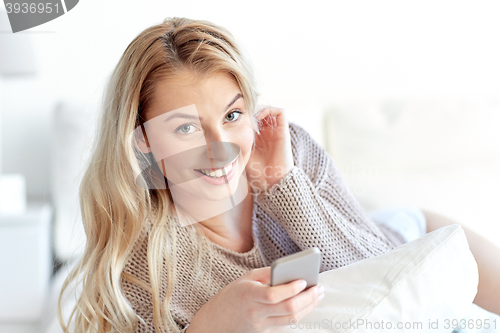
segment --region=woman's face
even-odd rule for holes
[[[143,116],[146,120],[144,126],[150,150],[153,154],[161,171],[168,180],[171,191],[173,186],[184,194],[184,200],[189,200],[190,196],[214,201],[226,198],[235,193],[251,154],[254,137],[254,133],[251,122],[252,112],[246,109],[241,90],[233,77],[227,73],[217,73],[205,78],[190,72],[184,72],[174,78],[158,82],[148,108]]]

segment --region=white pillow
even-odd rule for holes
[[[445,329],[444,320],[462,319],[468,314],[473,300],[477,292],[478,276],[477,264],[469,249],[465,235],[460,225],[456,224],[438,229],[415,240],[400,246],[383,255],[363,260],[341,268],[321,273],[319,283],[325,287],[325,297],[316,308],[303,319],[284,328],[283,332],[382,332],[386,331],[399,332],[449,332],[453,329]],[[438,322],[438,329],[428,324]],[[397,325],[404,325],[400,329]]]

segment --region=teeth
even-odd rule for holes
[[[204,170],[198,170],[201,172],[206,175],[210,177],[218,178],[224,176],[222,175],[227,175],[232,169],[233,165],[232,163],[230,164],[224,168],[218,169],[214,171],[206,169]]]

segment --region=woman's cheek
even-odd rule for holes
[[[240,147],[242,154],[245,159],[245,162],[247,162],[250,156],[251,150],[254,140],[254,133],[253,129],[250,127],[243,131],[242,130],[238,136],[238,142],[236,142]]]
[[[153,136],[150,140],[151,149],[157,161],[165,159],[186,151],[201,145],[196,142],[186,142],[178,139],[172,135],[160,135],[162,134]]]

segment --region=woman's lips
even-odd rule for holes
[[[193,169],[198,173],[202,179],[210,184],[215,185],[221,185],[229,182],[233,178],[238,158],[236,157],[234,161],[225,166],[225,167],[212,170],[213,169]],[[202,173],[205,172],[206,174]]]

